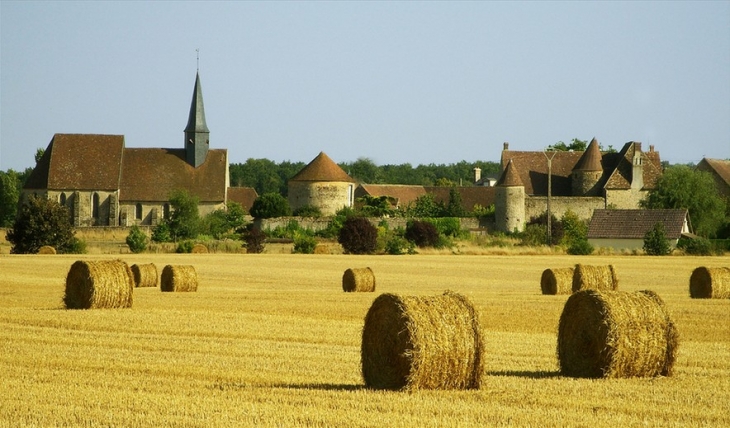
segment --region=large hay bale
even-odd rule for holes
[[[161,291],[166,292],[193,292],[197,291],[198,283],[197,273],[192,265],[166,265],[163,269],[161,276]]]
[[[574,272],[574,268],[571,267],[565,268],[547,269],[543,271],[541,279],[541,288],[542,294],[552,295],[561,294],[572,294],[572,285]]]
[[[614,378],[671,376],[679,341],[677,330],[661,298],[652,291],[631,292],[584,290],[575,293],[568,298],[560,318],[557,345],[558,360],[562,374],[573,377],[600,378]]]
[[[158,281],[158,275],[156,266],[152,263],[148,264],[135,264],[131,266],[131,270],[134,278],[135,287],[157,287]]]
[[[376,283],[374,273],[370,267],[364,268],[350,268],[345,271],[342,278],[342,287],[345,292],[374,292]]]
[[[475,389],[480,387],[483,365],[484,343],[478,314],[470,301],[462,295],[448,291],[441,295],[426,297],[383,294],[376,298],[366,316],[363,329],[361,351],[362,374],[367,387],[377,389]]]
[[[44,246],[40,247],[37,254],[47,255],[50,254],[57,254],[57,252],[54,247],[46,245],[47,246]]]
[[[698,267],[691,273],[689,288],[691,298],[720,298],[718,299],[730,298],[730,268],[726,267],[711,268],[705,267]]]
[[[198,243],[196,243],[192,248],[191,253],[200,254],[206,254],[209,252],[208,248],[204,244]]]
[[[618,280],[613,265],[601,266],[594,266],[578,264],[575,267],[572,282],[572,292],[583,290],[605,290],[610,291],[618,289]]]
[[[102,260],[98,261],[76,261],[71,267],[67,275],[64,302],[67,309],[121,308],[127,308],[132,307],[134,282],[132,272],[126,262],[119,260]]]

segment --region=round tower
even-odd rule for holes
[[[511,159],[496,185],[495,192],[495,226],[496,230],[504,232],[519,232],[524,229],[525,219],[525,188]]]
[[[572,196],[599,196],[600,193],[599,182],[603,174],[603,168],[601,164],[602,157],[597,139],[593,138],[584,153],[578,161],[572,171],[571,176]]]
[[[318,156],[288,181],[288,201],[293,212],[304,206],[313,206],[318,208],[323,215],[334,215],[340,208],[353,206],[354,198],[354,180],[331,159],[322,151]]]

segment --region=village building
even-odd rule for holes
[[[215,210],[224,209],[229,201],[236,201],[248,210],[257,196],[253,188],[229,188],[229,165],[227,149],[210,149],[209,129],[206,122],[200,76],[196,74],[192,100],[182,148],[126,148],[123,135],[55,134],[23,187],[23,198],[34,195],[55,200],[69,208],[72,223],[75,227],[104,226],[155,225],[170,214],[170,196],[177,191],[185,191],[199,200],[199,213],[203,216]]]
[[[718,190],[719,194],[725,198],[730,203],[730,160],[726,160],[703,158],[697,165],[696,170],[705,171],[711,174]]]
[[[587,234],[588,242],[596,248],[606,248],[634,250],[643,248],[645,235],[658,223],[662,224],[671,248],[675,248],[681,236],[690,234],[690,225],[687,209],[595,209],[590,221]]]
[[[324,152],[320,152],[313,160],[288,181],[288,201],[293,213],[305,206],[317,207],[323,215],[334,215],[340,208],[353,206],[355,182],[347,173],[328,156]]]

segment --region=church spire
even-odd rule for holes
[[[196,71],[196,78],[187,126],[184,131],[185,135],[185,140],[186,160],[192,166],[197,167],[204,163],[207,156],[209,145],[209,131],[206,122],[204,108],[202,91],[199,74]]]

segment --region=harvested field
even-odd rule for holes
[[[581,256],[580,260],[591,265],[613,265],[620,275],[622,291],[654,290],[663,299],[682,338],[671,377],[594,379],[564,377],[560,373],[555,348],[560,315],[569,295],[542,295],[535,282],[546,268],[575,265],[574,256],[479,256],[457,255],[373,256],[266,254],[123,254],[122,259],[129,264],[194,265],[202,285],[196,293],[162,293],[156,288],[136,288],[131,310],[63,311],[64,278],[78,255],[0,255],[0,291],[0,373],[0,426],[206,426],[391,426],[395,427],[572,426],[730,426],[730,417],[724,404],[730,402],[730,299],[691,299],[687,292],[688,278],[698,265],[723,265],[724,257]],[[421,296],[435,296],[448,289],[466,296],[479,314],[484,337],[483,377],[479,389],[388,391],[366,389],[362,376],[360,351],[365,317],[377,295],[373,293],[344,293],[332,282],[351,266],[370,266],[377,275],[379,293]],[[91,260],[103,260],[103,256],[86,255]]]

